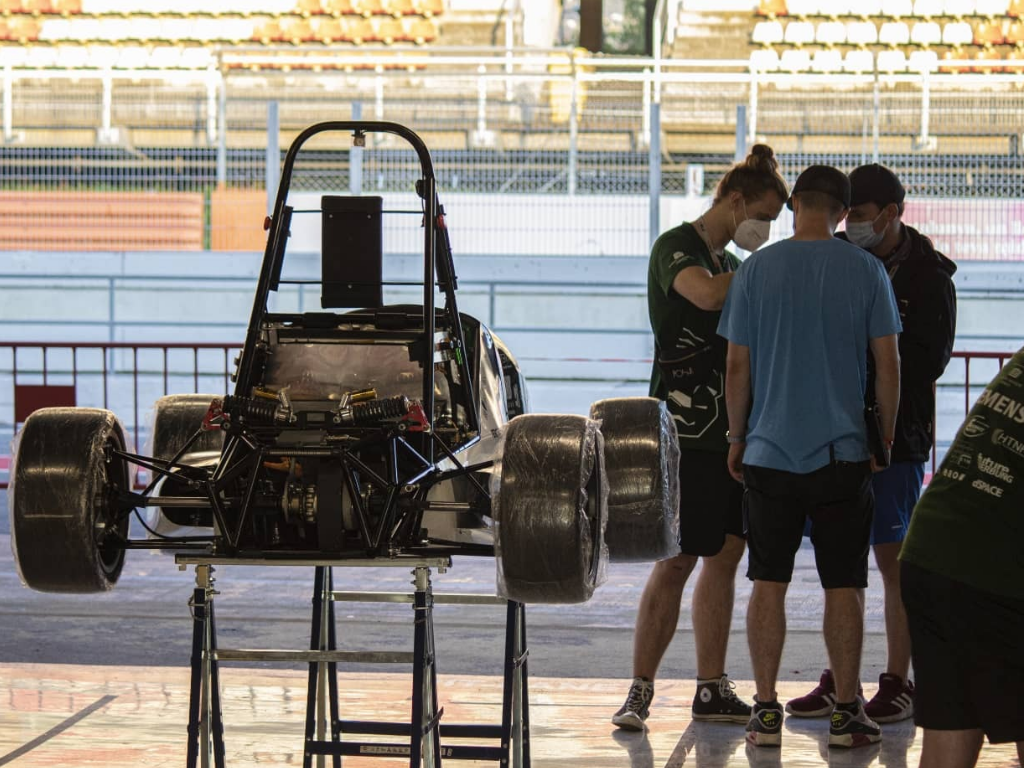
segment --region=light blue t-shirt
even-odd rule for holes
[[[809,473],[830,463],[830,446],[837,461],[865,461],[870,457],[863,413],[869,340],[902,331],[892,286],[880,260],[860,248],[842,240],[801,241],[783,240],[753,254],[741,265],[732,282],[722,312],[718,333],[736,344],[750,347],[752,406],[748,421],[744,463],[802,474]]]

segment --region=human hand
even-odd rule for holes
[[[734,443],[729,445],[729,451],[727,461],[728,470],[732,477],[738,482],[743,483],[743,458],[746,446],[746,443]]]

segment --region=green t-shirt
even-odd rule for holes
[[[1024,600],[1024,347],[1011,358],[977,400],[936,473],[916,507],[899,557],[920,567],[995,594]]]
[[[663,233],[653,245],[648,272],[648,303],[650,323],[655,337],[655,361],[651,373],[650,395],[666,401],[676,425],[681,448],[726,451],[725,433],[728,427],[724,395],[726,341],[716,334],[721,311],[704,311],[673,290],[672,281],[683,268],[701,266],[716,274],[737,269],[740,261],[728,251],[724,254],[722,268],[717,265],[704,241],[692,224],[685,223]],[[669,387],[664,380],[657,360],[675,359],[708,344],[713,344],[711,369],[698,382],[690,382],[678,389]]]

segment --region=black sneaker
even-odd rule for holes
[[[784,715],[782,707],[777,700],[763,703],[755,701],[750,717],[746,726],[746,740],[755,746],[781,746],[781,733]]]
[[[614,725],[629,730],[641,731],[645,729],[645,721],[649,715],[649,709],[654,693],[654,682],[637,676],[633,681],[626,700],[622,707],[615,714],[611,720]]]
[[[828,742],[829,746],[851,748],[866,746],[881,741],[881,730],[877,723],[870,719],[865,712],[863,702],[859,700],[848,704],[836,704],[831,717]]]
[[[698,681],[698,687],[692,703],[692,716],[693,720],[724,722],[747,723],[751,715],[751,707],[735,695],[735,684],[724,674],[720,679],[705,681]]]

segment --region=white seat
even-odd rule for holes
[[[750,55],[750,66],[751,70],[759,72],[773,72],[778,70],[779,64],[779,55],[777,51],[773,49],[761,49],[752,51]]]
[[[849,73],[860,73],[873,72],[875,63],[873,54],[870,51],[861,49],[848,51],[844,59],[843,70]]]
[[[208,69],[214,62],[214,55],[209,49],[199,46],[189,46],[182,50],[180,61],[181,66],[188,69]]]
[[[831,73],[843,71],[843,58],[840,51],[833,49],[821,49],[814,52],[811,67],[812,71],[824,73]]]
[[[141,69],[148,67],[148,59],[149,53],[148,49],[142,46],[130,45],[119,48],[117,61],[115,66],[120,69]]]
[[[87,66],[99,69],[107,69],[112,68],[116,65],[119,58],[119,52],[118,48],[108,45],[101,45],[97,46],[90,46],[87,50]]]
[[[790,21],[786,26],[784,39],[787,44],[794,45],[804,45],[813,43],[815,38],[815,24],[805,21]]]
[[[44,69],[55,67],[58,54],[58,48],[47,46],[34,46],[27,49],[28,54],[25,64],[27,67]]]
[[[149,67],[156,69],[175,69],[181,67],[181,49],[174,46],[158,46],[153,49],[149,58]]]
[[[975,0],[944,0],[943,6],[945,15],[958,18],[968,17],[973,16],[976,12],[976,4]]]
[[[907,45],[910,41],[910,29],[906,23],[902,21],[888,21],[883,23],[879,31],[878,42],[882,44],[895,47],[898,46]]]
[[[912,17],[914,14],[913,0],[892,0],[882,5],[882,15],[889,17],[899,18]]]
[[[823,3],[818,0],[787,0],[786,5],[787,13],[791,16],[811,16],[821,14],[821,5],[827,5],[827,3]]]
[[[843,22],[837,21],[826,21],[818,24],[815,33],[817,43],[823,45],[840,45],[846,42],[846,26]]]
[[[934,72],[937,70],[939,58],[937,53],[932,50],[917,50],[911,52],[908,61],[908,68],[913,72],[921,73],[926,72]]]
[[[877,68],[879,72],[894,73],[905,72],[907,68],[907,58],[903,50],[897,49],[879,51],[877,58]]]
[[[809,52],[804,49],[788,49],[783,51],[780,60],[780,69],[786,71],[794,73],[808,71],[811,67],[811,57]]]
[[[48,19],[43,22],[40,29],[39,38],[42,41],[56,41],[69,39],[72,33],[71,21],[66,19]]]
[[[945,45],[958,46],[970,45],[973,41],[973,29],[969,23],[962,21],[957,22],[949,22],[943,27],[942,34],[942,41]]]
[[[1002,16],[1006,14],[1009,8],[1010,0],[976,0],[976,14],[986,16]]]
[[[69,45],[58,47],[55,66],[66,69],[81,69],[86,65],[88,58],[87,49],[82,46]]]
[[[760,21],[755,26],[752,32],[752,42],[761,45],[771,45],[783,42],[784,38],[784,32],[782,24],[777,21]]]
[[[913,15],[919,17],[930,18],[943,15],[943,0],[915,0],[913,7]]]
[[[30,49],[25,46],[2,46],[0,49],[0,67],[10,66],[15,67],[25,66],[28,62],[30,57]]]
[[[878,39],[878,32],[874,23],[870,21],[856,21],[847,23],[846,31],[848,44],[857,45],[868,45],[875,44]]]
[[[926,46],[939,44],[941,41],[941,29],[938,23],[932,21],[922,22],[919,21],[914,24],[911,30],[911,42],[916,45]]]
[[[845,15],[858,15],[867,18],[876,17],[885,15],[885,9],[884,0],[865,0],[862,2],[856,2],[851,0],[850,2],[842,4],[849,9]]]

